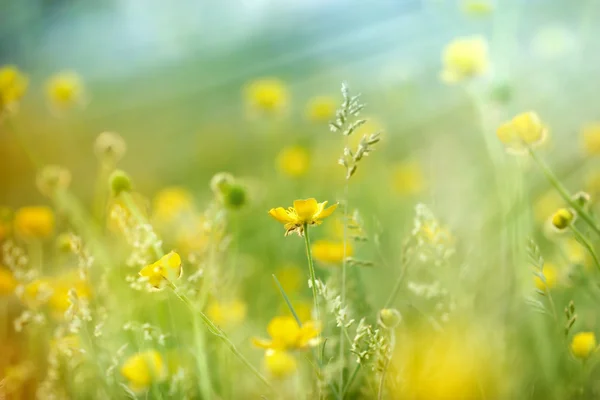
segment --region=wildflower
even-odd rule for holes
[[[116,133],[107,131],[99,134],[94,143],[94,152],[99,160],[110,164],[114,164],[120,160],[125,154],[127,147],[123,138]]]
[[[600,155],[600,123],[599,122],[588,125],[582,129],[582,142],[584,151],[589,155]]]
[[[50,208],[45,206],[32,206],[28,207],[23,207],[17,210],[15,213],[13,224],[15,232],[24,239],[43,239],[52,235],[54,230],[55,222],[54,214]]]
[[[287,88],[281,80],[274,78],[263,78],[254,81],[247,85],[245,89],[245,95],[247,103],[251,109],[272,113],[275,113],[282,110],[286,107],[288,100],[288,95]]]
[[[463,6],[463,10],[467,15],[474,16],[484,16],[490,14],[493,10],[493,5],[490,0],[464,0],[462,6]]]
[[[17,282],[15,278],[10,270],[4,267],[0,266],[0,295],[5,295],[12,294],[17,286]]]
[[[58,190],[65,189],[69,187],[71,180],[71,174],[69,170],[63,167],[56,165],[46,165],[38,173],[36,177],[36,182],[38,190],[44,195],[50,197]]]
[[[24,95],[27,89],[29,81],[25,75],[14,66],[4,66],[0,68],[0,114],[5,110],[10,108],[17,104]]]
[[[343,241],[318,240],[313,243],[312,248],[312,255],[315,260],[324,264],[333,265],[341,263],[345,258],[353,255],[353,249],[349,242],[344,245]]]
[[[506,147],[507,151],[516,154],[523,153],[530,147],[535,147],[541,145],[545,140],[547,136],[547,128],[542,122],[539,116],[534,112],[530,111],[517,115],[511,120],[501,125],[497,130],[497,135],[499,139]]]
[[[315,122],[327,122],[334,118],[336,110],[337,104],[336,100],[334,98],[326,96],[319,96],[311,99],[309,101],[306,108],[306,115],[309,120]]]
[[[120,371],[122,375],[128,382],[131,389],[135,392],[141,392],[148,389],[154,383],[162,382],[167,376],[166,366],[160,353],[155,350],[149,350],[143,352],[137,353],[128,358],[123,364]]]
[[[156,194],[153,200],[153,208],[155,217],[160,221],[167,222],[173,221],[178,217],[187,213],[193,210],[193,200],[192,196],[187,189],[180,187],[169,187],[163,189]]]
[[[315,321],[308,321],[300,327],[294,318],[290,316],[280,316],[272,319],[268,325],[267,331],[271,338],[270,340],[266,339],[254,338],[253,343],[255,346],[266,349],[283,350],[302,350],[318,345],[318,336],[321,330],[320,326]]]
[[[52,293],[48,300],[48,306],[57,316],[62,316],[72,303],[69,297],[69,292],[72,288],[78,299],[89,299],[91,296],[91,288],[88,282],[80,278],[78,273],[68,273],[56,277],[48,281],[49,288],[51,289]]]
[[[541,292],[545,292],[557,286],[559,276],[558,271],[555,265],[549,263],[545,263],[543,269],[541,273],[543,276],[543,280],[541,276],[537,275],[534,276],[534,283],[537,289],[541,291]]]
[[[556,211],[552,216],[551,220],[552,224],[557,230],[561,231],[565,229],[572,224],[575,217],[575,213],[566,208],[561,208]]]
[[[294,178],[300,177],[306,174],[310,166],[310,156],[306,148],[299,146],[290,146],[281,150],[277,157],[276,162],[278,170],[285,175]]]
[[[139,275],[148,280],[149,285],[155,289],[160,290],[169,282],[171,282],[179,278],[182,274],[182,262],[179,254],[172,251],[159,260],[152,264],[146,266],[140,270]]]
[[[442,80],[448,83],[456,83],[485,73],[488,68],[488,50],[486,40],[480,36],[473,36],[471,37],[465,37],[457,38],[447,45],[443,52],[442,59],[443,65]]]
[[[294,357],[287,352],[282,350],[269,349],[265,352],[264,361],[264,366],[265,368],[273,378],[279,379],[283,379],[293,374],[297,369],[297,363]]]
[[[572,352],[574,356],[581,359],[585,359],[589,357],[596,349],[597,345],[595,334],[592,332],[579,332],[573,336],[570,347]]]
[[[421,166],[418,162],[410,161],[395,166],[393,173],[392,186],[398,194],[408,196],[418,194],[424,190],[425,182]]]
[[[240,324],[245,319],[247,311],[246,303],[238,299],[231,299],[233,300],[221,301],[221,302],[214,300],[208,305],[207,314],[213,322],[221,326],[234,326]]]
[[[318,203],[313,197],[305,200],[294,200],[293,207],[289,207],[287,210],[282,207],[278,207],[269,211],[269,214],[278,221],[284,224],[285,232],[286,236],[294,232],[301,236],[303,235],[305,225],[320,225],[323,219],[327,217],[333,213],[337,207],[337,203],[325,209],[328,202]]]
[[[382,309],[379,313],[379,323],[387,329],[393,329],[397,327],[402,321],[402,317],[399,311],[395,309]]]
[[[17,287],[17,293],[20,299],[30,308],[35,309],[47,303],[54,292],[51,286],[50,280],[45,278],[40,278],[32,281],[21,287]]]
[[[62,72],[51,77],[46,84],[46,94],[51,104],[58,109],[65,109],[69,108],[75,104],[81,103],[83,94],[83,86],[80,76],[73,72]]]

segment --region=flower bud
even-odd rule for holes
[[[582,208],[586,208],[589,204],[591,200],[591,197],[589,193],[583,191],[579,191],[581,192],[578,192],[572,196],[572,200]]]
[[[114,196],[118,196],[121,192],[130,192],[132,188],[131,180],[128,174],[121,170],[115,170],[109,178],[109,184],[111,189]]]
[[[123,138],[116,133],[107,131],[99,134],[94,143],[94,152],[100,161],[114,164],[120,160],[125,154],[127,146]]]
[[[224,172],[216,173],[211,180],[210,184],[212,191],[216,194],[223,194],[228,191],[231,186],[234,182],[234,177],[230,173]]]
[[[399,311],[395,309],[387,308],[379,311],[379,322],[384,328],[389,329],[393,329],[397,327],[402,321],[402,317]]]
[[[247,194],[246,190],[242,185],[236,184],[232,184],[228,189],[223,195],[223,201],[226,207],[233,209],[238,209],[242,207],[246,204],[247,200]]]
[[[574,219],[574,213],[568,209],[564,208],[561,208],[554,213],[551,220],[552,224],[556,229],[560,230],[564,230],[570,225],[571,225]]]
[[[40,192],[44,195],[50,197],[59,189],[65,189],[69,187],[71,180],[71,174],[69,170],[63,167],[56,165],[49,165],[42,168],[38,173],[36,179],[36,184]]]

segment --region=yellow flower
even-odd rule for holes
[[[297,369],[297,364],[296,360],[292,355],[285,351],[280,350],[268,349],[265,353],[263,364],[265,368],[274,379],[283,379],[293,374]]]
[[[278,207],[270,210],[268,214],[284,225],[286,236],[294,232],[303,235],[305,225],[317,225],[321,224],[323,219],[327,217],[333,213],[337,207],[337,203],[325,209],[328,202],[317,203],[317,199],[312,198],[304,200],[294,200],[293,207],[289,207],[287,210],[282,207]]]
[[[583,359],[587,358],[595,351],[597,346],[595,334],[592,332],[580,332],[574,335],[570,347],[572,352],[575,357]]]
[[[170,222],[185,213],[193,210],[193,200],[192,196],[187,189],[180,187],[169,187],[163,189],[156,194],[153,200],[154,215],[159,221]]]
[[[17,282],[15,278],[10,270],[4,267],[0,266],[0,295],[5,295],[12,294],[17,286]]]
[[[156,262],[145,267],[140,270],[139,275],[147,279],[150,286],[158,290],[163,289],[166,284],[179,278],[182,274],[182,263],[181,258],[178,253],[171,251]]]
[[[261,78],[263,79],[258,79],[248,84],[245,89],[245,95],[247,103],[251,109],[272,113],[280,111],[286,107],[288,100],[288,92],[286,86],[281,80],[274,78]]]
[[[83,85],[80,76],[73,72],[62,72],[50,78],[46,84],[46,94],[51,104],[57,108],[62,109],[66,109],[76,104],[81,103],[83,94]]]
[[[49,308],[54,312],[56,316],[61,317],[71,304],[69,297],[69,290],[74,289],[78,298],[83,299],[89,299],[91,295],[91,288],[87,281],[81,279],[76,271],[60,276],[56,277],[49,281],[49,285],[52,291],[52,295],[49,297],[48,304]]]
[[[167,376],[166,366],[160,353],[155,350],[149,350],[143,352],[137,353],[128,358],[123,364],[120,371],[123,376],[128,382],[131,389],[135,392],[140,392],[149,388],[154,383],[162,382]]]
[[[49,207],[41,206],[31,206],[29,207],[22,207],[15,212],[13,223],[14,229],[17,234],[24,239],[41,239],[46,238],[52,235],[54,231],[55,221],[53,212]]]
[[[0,68],[0,113],[18,102],[24,95],[27,89],[29,81],[25,75],[14,66],[4,66]]]
[[[294,318],[290,316],[280,316],[272,319],[268,325],[267,331],[271,338],[267,339],[253,338],[253,344],[258,347],[266,349],[285,350],[302,350],[318,345],[318,337],[321,330],[319,324],[313,321],[307,321],[300,327]]]
[[[463,11],[467,14],[473,16],[484,16],[490,14],[493,10],[493,5],[490,0],[464,0],[463,3]]]
[[[353,249],[349,242],[346,244],[345,255],[344,252],[344,242],[342,241],[318,240],[312,244],[312,255],[315,260],[324,264],[334,265],[342,262],[346,257],[350,257],[353,253]]]
[[[558,230],[563,230],[572,224],[575,217],[575,214],[567,208],[560,208],[552,215],[551,222],[554,227]]]
[[[240,324],[245,319],[247,311],[247,306],[245,302],[236,299],[218,302],[219,301],[214,300],[208,305],[207,314],[214,323],[221,326],[234,326]]]
[[[277,157],[276,162],[278,170],[283,174],[290,177],[295,178],[305,175],[310,166],[310,156],[306,148],[299,146],[290,146],[292,147],[287,147],[281,150]]]
[[[499,139],[506,147],[508,152],[519,154],[527,151],[527,147],[535,147],[541,145],[547,137],[547,128],[542,122],[539,116],[534,112],[529,111],[518,115],[511,120],[501,125],[497,130],[497,135]]]
[[[583,128],[582,133],[582,138],[583,148],[585,152],[589,155],[600,155],[600,123],[594,123],[590,124]]]
[[[336,101],[333,97],[323,96],[319,96],[311,99],[309,101],[306,108],[306,115],[308,119],[314,122],[328,122],[334,118],[337,106]]]
[[[36,308],[42,305],[47,303],[54,292],[52,288],[50,280],[45,278],[39,278],[41,279],[36,279],[30,282],[24,286],[22,292],[18,292],[20,298],[28,307],[32,308]]]
[[[410,161],[397,165],[394,169],[393,173],[392,186],[397,193],[401,195],[406,195],[406,196],[418,194],[422,192],[425,186],[425,180],[421,166],[418,162]]]
[[[557,286],[559,276],[558,271],[555,265],[549,263],[545,263],[543,270],[544,281],[538,276],[534,276],[534,283],[538,290],[545,292]]]
[[[480,36],[474,36],[470,37],[463,37],[455,39],[446,46],[442,54],[443,70],[441,76],[443,81],[450,83],[454,83],[480,75],[486,72],[488,68],[488,49],[486,40]]]

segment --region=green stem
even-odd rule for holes
[[[577,229],[574,224],[571,224],[570,227],[574,234],[577,240],[584,245],[592,257],[595,265],[598,269],[600,272],[600,262],[596,253],[590,241],[584,236],[582,232]]]
[[[199,375],[199,384],[203,399],[211,399],[213,393],[209,376],[209,368],[206,356],[205,337],[203,332],[201,331],[196,318],[192,318],[194,334],[194,339],[197,353],[196,360]]]
[[[567,190],[558,180],[550,169],[544,162],[535,152],[533,149],[529,148],[529,153],[534,161],[538,165],[549,182],[558,191],[561,196],[572,208],[576,210],[578,214],[594,232],[600,236],[600,229],[596,224],[593,218],[575,201],[571,197],[571,196]]]
[[[410,261],[407,261],[393,288],[383,308],[388,308],[392,305],[398,294],[407,271]]]
[[[309,229],[308,224],[305,223],[303,227],[305,243],[306,252],[308,263],[312,289],[314,302],[314,306],[316,315],[316,319],[320,322],[320,314],[318,298],[317,291],[316,277],[313,259],[312,257],[310,240],[309,233]]]
[[[357,363],[357,364],[345,387],[344,387],[342,391],[341,398],[343,399],[352,385],[357,376],[359,371],[361,367],[361,363]]]

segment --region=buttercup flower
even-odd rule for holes
[[[220,326],[232,326],[237,325],[245,319],[247,311],[246,302],[236,299],[218,302],[214,300],[207,306],[207,314],[214,323]]]
[[[600,123],[594,123],[588,125],[583,128],[582,133],[582,143],[584,151],[589,155],[600,155]]]
[[[13,224],[15,232],[24,239],[43,239],[52,235],[54,231],[55,221],[54,214],[50,208],[45,206],[31,206],[29,207],[22,207],[15,212]]]
[[[154,383],[162,382],[167,376],[167,370],[161,354],[155,350],[149,350],[132,355],[123,364],[120,371],[123,377],[127,380],[132,391],[137,392],[141,392],[148,389]]]
[[[281,150],[277,157],[276,162],[278,169],[282,174],[295,178],[305,175],[310,166],[310,156],[307,149],[301,146],[290,146],[292,147],[287,147]]]
[[[29,81],[25,75],[14,66],[4,66],[0,68],[0,114],[5,110],[17,104],[24,95],[27,89]]]
[[[294,200],[293,207],[289,207],[287,210],[282,207],[278,207],[270,210],[268,214],[284,225],[285,231],[285,237],[291,233],[295,232],[302,236],[304,232],[304,225],[317,225],[321,224],[323,219],[327,217],[333,213],[337,207],[337,203],[325,209],[328,202],[318,203],[313,197],[305,200]]]
[[[254,338],[253,343],[255,346],[266,349],[281,350],[302,350],[318,345],[318,336],[321,330],[320,326],[315,321],[307,321],[300,327],[294,318],[290,316],[280,316],[272,319],[268,325],[267,331],[272,339],[266,339]]]
[[[280,111],[286,107],[288,99],[288,95],[287,88],[281,80],[274,78],[263,78],[252,82],[246,86],[245,91],[246,100],[251,109],[272,113]]]
[[[327,122],[333,119],[335,115],[337,104],[336,100],[332,97],[324,96],[318,96],[310,99],[307,105],[306,111],[306,115],[308,119],[314,122]]]
[[[150,286],[158,290],[163,289],[166,284],[179,278],[182,274],[182,262],[178,253],[171,251],[156,262],[145,267],[140,270],[139,275],[147,279]]]
[[[584,359],[588,358],[596,349],[597,345],[595,334],[592,332],[580,332],[575,334],[570,345],[571,351],[575,357],[579,358]]]
[[[541,145],[545,140],[547,136],[547,128],[542,122],[539,116],[534,112],[529,111],[518,115],[511,120],[501,125],[497,130],[497,135],[500,141],[505,145],[508,152],[519,154],[526,152],[528,147],[535,147]]]
[[[153,205],[154,215],[160,222],[170,222],[179,216],[193,210],[193,199],[191,194],[185,188],[179,187],[169,187],[163,189],[156,194],[153,200]]]
[[[268,349],[265,353],[263,364],[265,368],[274,379],[283,379],[293,374],[297,369],[297,363],[295,358],[288,352],[280,350]]]
[[[456,83],[482,74],[486,72],[488,68],[488,50],[486,40],[480,36],[474,36],[470,37],[465,37],[457,38],[447,45],[443,52],[442,59],[443,65],[442,80],[448,83]]]
[[[73,72],[62,72],[50,78],[47,83],[46,86],[47,97],[52,105],[59,109],[66,109],[82,101],[83,91],[83,86],[80,76]]]
[[[333,265],[341,263],[346,257],[350,257],[353,253],[353,247],[347,242],[344,255],[344,245],[343,241],[318,240],[312,244],[312,255],[315,260],[324,264]]]

